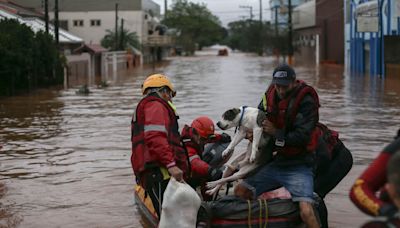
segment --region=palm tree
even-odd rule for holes
[[[106,48],[110,48],[111,50],[115,50],[115,47],[118,46],[117,50],[125,50],[130,46],[132,46],[138,49],[140,49],[140,44],[138,36],[136,32],[129,32],[129,30],[125,29],[123,29],[118,35],[118,45],[116,45],[115,34],[115,32],[110,30],[106,30],[107,34],[105,35],[101,41],[101,45]]]

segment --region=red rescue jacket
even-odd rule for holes
[[[173,108],[166,101],[159,97],[157,93],[151,93],[140,101],[137,107],[131,123],[131,132],[132,150],[131,163],[136,176],[140,178],[144,171],[148,170],[155,167],[162,167],[169,168],[175,166],[179,167],[183,171],[185,179],[187,178],[188,172],[188,158],[187,153],[182,143],[178,128],[177,117]]]
[[[197,178],[207,178],[208,176],[208,172],[210,167],[209,164],[202,160],[202,154],[204,150],[204,146],[198,144],[193,141],[193,135],[196,134],[195,130],[191,127],[187,125],[185,125],[182,130],[181,136],[188,152],[189,159],[191,164],[191,171],[192,177]],[[205,143],[212,143],[217,142],[221,140],[221,135],[214,132],[215,138],[209,140]]]
[[[319,107],[319,99],[317,94],[315,90],[310,86],[308,86],[304,81],[297,80],[298,86],[291,93],[288,97],[279,101],[277,100],[276,96],[278,96],[276,91],[275,86],[270,86],[265,94],[264,110],[268,113],[267,118],[274,124],[276,128],[285,130],[285,132],[291,128],[294,122],[299,110],[300,104],[306,95],[311,95],[318,107]],[[280,149],[280,153],[286,156],[292,156],[302,154],[308,152],[314,152],[318,144],[318,139],[322,134],[321,128],[315,127],[311,134],[310,139],[306,146],[302,147],[293,147],[286,145]],[[318,114],[318,110],[314,111]]]
[[[361,210],[367,214],[375,216],[379,215],[381,208],[386,204],[392,203],[388,200],[383,200],[381,196],[382,196],[382,192],[387,181],[387,165],[391,157],[396,153],[400,153],[400,138],[398,138],[393,141],[387,146],[384,149],[378,156],[367,168],[355,182],[350,191],[350,198],[353,203]],[[380,196],[377,196],[377,192],[381,192]]]

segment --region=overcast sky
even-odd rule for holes
[[[239,8],[239,6],[249,6],[253,7],[253,11],[254,19],[259,19],[260,12],[259,7],[259,0],[190,0],[188,1],[199,3],[205,3],[208,9],[210,9],[213,14],[219,17],[225,27],[229,22],[246,18],[250,18],[250,9],[246,8]],[[269,0],[262,0],[263,16],[263,20],[270,20],[270,11],[268,10],[269,6]],[[152,0],[157,3],[161,6],[161,12],[163,15],[164,9],[164,0]],[[168,5],[171,5],[173,0],[168,0]]]

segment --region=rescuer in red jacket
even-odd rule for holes
[[[202,156],[204,149],[205,144],[210,143],[218,142],[225,143],[230,142],[230,136],[224,133],[222,134],[218,134],[214,132],[215,128],[213,121],[209,118],[205,116],[202,116],[195,119],[191,124],[191,126],[185,125],[182,131],[182,136],[183,140],[188,152],[189,158],[191,165],[191,182],[196,186],[206,181],[211,181],[215,180],[220,179],[222,175],[222,171],[218,168],[212,167],[206,162],[202,160]]]
[[[190,175],[189,162],[187,152],[182,142],[178,127],[176,110],[172,100],[176,93],[172,84],[166,76],[159,74],[155,74],[148,77],[144,82],[142,86],[142,92],[144,96],[137,106],[136,111],[132,118],[131,131],[132,151],[131,162],[138,184],[144,187],[147,193],[150,197],[158,215],[160,216],[163,195],[171,175],[178,181],[187,180]]]
[[[386,215],[385,218],[379,218],[369,222],[363,225],[362,228],[375,228],[400,227],[400,153],[396,153],[390,157],[387,167],[387,183],[385,184],[385,188],[392,201],[394,206],[393,213],[390,215]]]
[[[350,191],[350,198],[355,205],[366,214],[374,216],[392,216],[397,210],[389,198],[385,188],[384,187],[387,182],[387,176],[386,178],[388,160],[395,154],[400,154],[400,142],[399,131],[396,139],[386,146],[383,150],[355,182]],[[376,195],[379,191],[380,195]]]

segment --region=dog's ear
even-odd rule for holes
[[[229,121],[233,121],[240,112],[240,109],[236,108],[232,108],[234,109],[230,109],[225,112],[222,117],[224,117],[222,118]]]

